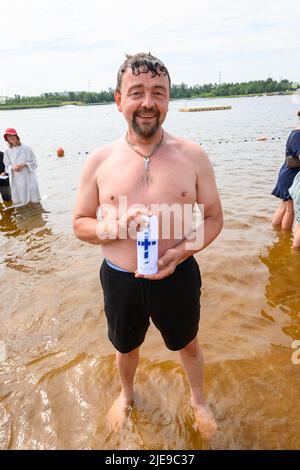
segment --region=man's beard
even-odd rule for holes
[[[154,109],[150,109],[146,110],[144,109],[140,109],[133,114],[132,123],[132,127],[134,131],[136,134],[145,138],[149,138],[153,137],[156,133],[160,126],[159,119],[160,114],[158,110]],[[141,126],[137,121],[137,116],[140,114],[154,114],[156,119],[154,123],[155,124]]]

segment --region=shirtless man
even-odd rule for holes
[[[105,311],[108,323],[108,336],[116,350],[116,361],[121,384],[121,392],[108,414],[109,422],[115,427],[121,424],[134,399],[133,382],[139,359],[139,348],[143,342],[149,323],[150,318],[160,331],[166,345],[171,350],[178,351],[190,384],[192,405],[195,417],[195,427],[208,439],[215,431],[217,426],[203,394],[203,360],[197,337],[200,307],[199,303],[201,280],[198,264],[192,255],[209,245],[217,236],[221,230],[223,222],[221,205],[216,186],[213,170],[206,153],[196,144],[182,139],[163,131],[162,126],[167,114],[170,95],[170,76],[162,62],[150,54],[141,53],[128,57],[119,69],[115,100],[119,110],[124,116],[128,125],[127,134],[116,141],[95,151],[88,160],[83,171],[73,222],[74,232],[80,240],[101,245],[105,259],[101,267],[100,276],[104,293]],[[176,237],[173,218],[169,218],[170,234],[166,239],[160,230],[158,245],[159,249],[158,273],[150,276],[142,276],[137,271],[136,240],[130,235],[143,227],[145,214],[155,206],[163,204],[168,207],[175,205],[180,208],[199,203],[204,209],[203,224],[187,236]],[[121,210],[120,200],[126,196],[128,210]],[[198,231],[202,231],[201,243],[197,242]],[[97,220],[97,212],[100,206],[102,218]],[[158,212],[159,225],[162,221],[163,215]]]

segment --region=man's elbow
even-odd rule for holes
[[[72,223],[73,228],[73,232],[77,238],[83,241],[84,241],[82,235],[82,219],[77,217],[74,217]]]
[[[224,225],[224,222],[223,213],[221,212],[218,222],[218,236],[219,234],[222,230]]]
[[[97,220],[90,217],[82,216],[74,216],[72,226],[73,224],[73,231],[76,237],[80,240],[88,243],[95,244],[101,244],[100,237],[99,239],[97,225]]]
[[[213,219],[214,229],[214,239],[219,235],[222,230],[224,223],[223,216],[222,212],[216,216],[211,219]]]

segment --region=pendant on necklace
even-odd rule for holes
[[[148,157],[144,157],[144,177],[146,185],[149,187],[149,170],[150,158]]]
[[[144,170],[147,171],[148,171],[150,160],[150,158],[148,157],[144,157]]]
[[[135,152],[139,155],[144,158],[144,179],[147,186],[149,186],[150,182],[150,178],[149,176],[150,170],[150,166],[151,158],[161,145],[163,141],[164,136],[164,132],[162,128],[162,133],[160,141],[155,145],[151,153],[147,155],[145,155],[141,152],[129,141],[128,136],[128,131],[126,134],[126,141],[129,147]]]

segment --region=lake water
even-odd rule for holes
[[[219,425],[219,431],[211,443],[204,443],[193,429],[188,386],[177,354],[166,350],[158,332],[151,326],[141,351],[141,361],[136,377],[137,405],[124,430],[110,434],[105,417],[119,390],[113,349],[107,338],[102,293],[99,285],[98,272],[102,257],[100,248],[76,240],[72,232],[71,221],[81,169],[90,151],[115,139],[125,132],[125,122],[114,105],[31,110],[0,111],[0,129],[15,127],[24,142],[33,148],[38,158],[39,166],[37,173],[43,198],[43,211],[26,207],[17,211],[0,211],[0,282],[1,288],[0,351],[6,349],[6,359],[0,362],[0,448],[7,449],[290,449],[300,448],[300,366],[292,363],[292,342],[300,337],[300,254],[291,250],[291,233],[273,230],[270,219],[278,201],[270,194],[276,181],[278,170],[283,160],[286,136],[296,124],[297,106],[289,96],[264,97],[171,102],[165,130],[202,144],[213,162],[224,211],[225,225],[222,233],[212,245],[196,256],[203,278],[201,318],[199,339],[204,353],[206,368],[206,393]],[[232,105],[231,111],[179,113],[179,107],[205,105]],[[56,158],[56,150],[61,145],[67,154],[63,159]],[[269,136],[265,143],[255,140],[262,135]]]

